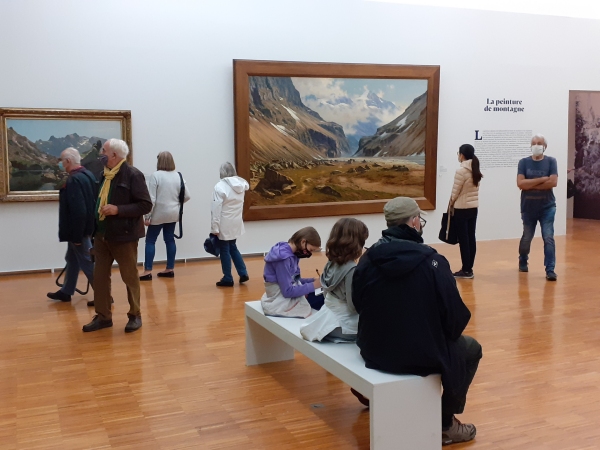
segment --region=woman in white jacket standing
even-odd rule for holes
[[[250,188],[247,181],[237,175],[236,171],[231,163],[227,162],[220,166],[220,180],[214,187],[211,215],[211,234],[218,236],[220,243],[220,257],[223,274],[223,278],[215,284],[220,287],[232,287],[234,283],[231,268],[232,259],[239,277],[239,283],[243,283],[249,280],[248,273],[245,264],[236,244],[236,239],[245,233],[242,215],[245,192]]]
[[[456,172],[450,201],[450,205],[454,210],[453,219],[455,223],[460,249],[462,264],[461,270],[452,274],[457,278],[474,278],[473,268],[476,252],[476,238],[475,234],[478,210],[478,198],[479,184],[483,176],[480,170],[480,165],[473,146],[469,144],[464,144],[459,147],[458,158],[461,166]]]
[[[149,183],[149,191],[153,206],[152,210],[145,218],[145,225],[149,227],[146,234],[144,271],[140,277],[141,281],[152,280],[152,270],[155,253],[155,243],[162,229],[167,252],[167,262],[165,271],[157,273],[159,277],[173,278],[176,249],[174,234],[176,225],[179,220],[180,203],[179,198],[181,187],[181,181],[179,173],[175,171],[175,163],[172,155],[169,151],[160,152],[157,158],[157,171],[150,176]],[[191,199],[184,182],[184,203]]]

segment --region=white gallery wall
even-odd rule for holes
[[[211,193],[222,161],[234,161],[232,59],[391,64],[441,65],[438,155],[437,210],[428,214],[425,242],[436,242],[441,214],[447,204],[457,161],[456,151],[462,143],[473,143],[476,130],[531,130],[544,134],[549,142],[547,154],[558,158],[559,176],[556,234],[565,234],[568,95],[570,89],[600,90],[600,59],[594,57],[594,43],[600,42],[599,22],[592,20],[414,6],[356,0],[151,1],[107,0],[100,2],[69,0],[0,0],[0,61],[0,107],[92,109],[126,109],[132,111],[134,165],[147,174],[155,170],[157,152],[170,150],[186,179],[193,200],[186,204],[184,219],[185,238],[178,242],[178,258],[206,257],[202,244],[209,230]],[[0,272],[62,267],[65,245],[57,240],[58,204],[54,202],[0,203]],[[516,167],[487,169],[481,185],[478,238],[482,240],[520,237],[519,191],[516,187]],[[286,240],[297,228],[314,225],[325,240],[336,217],[328,218],[246,222],[247,233],[237,242],[243,253],[266,252],[275,241]],[[521,99],[525,110],[519,113],[485,112],[486,98]],[[360,215],[371,231],[370,244],[376,240],[385,225],[382,215]],[[157,245],[157,259],[164,259],[164,246]],[[140,261],[143,257],[143,239],[140,243]]]

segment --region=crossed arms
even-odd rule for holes
[[[517,177],[517,186],[522,190],[548,190],[553,188],[557,186],[558,175],[555,174],[553,175],[530,179],[526,179],[524,175],[520,174]]]

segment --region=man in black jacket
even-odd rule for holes
[[[442,397],[442,445],[467,441],[475,438],[476,428],[471,424],[462,424],[453,416],[463,412],[469,387],[482,356],[481,346],[475,339],[461,335],[470,319],[470,313],[461,298],[447,260],[422,242],[422,228],[425,224],[417,204],[412,198],[398,197],[385,204],[384,212],[388,228],[382,232],[383,237],[361,257],[353,278],[353,302],[359,315],[358,336],[357,344],[366,363],[366,367],[394,373],[424,376],[441,372],[444,390]]]
[[[134,332],[142,326],[140,307],[140,286],[137,268],[138,240],[146,235],[142,217],[151,211],[152,204],[143,173],[136,168],[127,164],[126,159],[129,149],[126,143],[119,139],[110,139],[103,145],[100,157],[105,167],[100,181],[101,186],[96,207],[96,229],[94,237],[94,253],[96,260],[94,274],[94,302],[96,314],[91,322],[83,326],[83,332],[89,332],[112,326],[111,295],[111,270],[114,260],[118,263],[120,274],[127,288],[127,295],[130,307],[125,332]]]
[[[97,181],[93,174],[80,165],[81,157],[78,151],[73,148],[67,148],[61,153],[58,166],[69,174],[65,184],[59,191],[59,242],[67,242],[68,246],[65,258],[66,262],[64,283],[61,289],[47,294],[50,299],[69,302],[76,289],[79,271],[83,271],[92,286],[94,265],[90,257],[91,239],[94,229],[94,211],[97,195]]]

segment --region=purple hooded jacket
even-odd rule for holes
[[[315,291],[314,284],[314,278],[300,278],[299,258],[293,254],[291,247],[287,242],[279,242],[273,246],[265,258],[264,281],[278,284],[282,294],[285,298],[292,298],[306,295]],[[301,285],[294,285],[293,283],[299,279]]]

